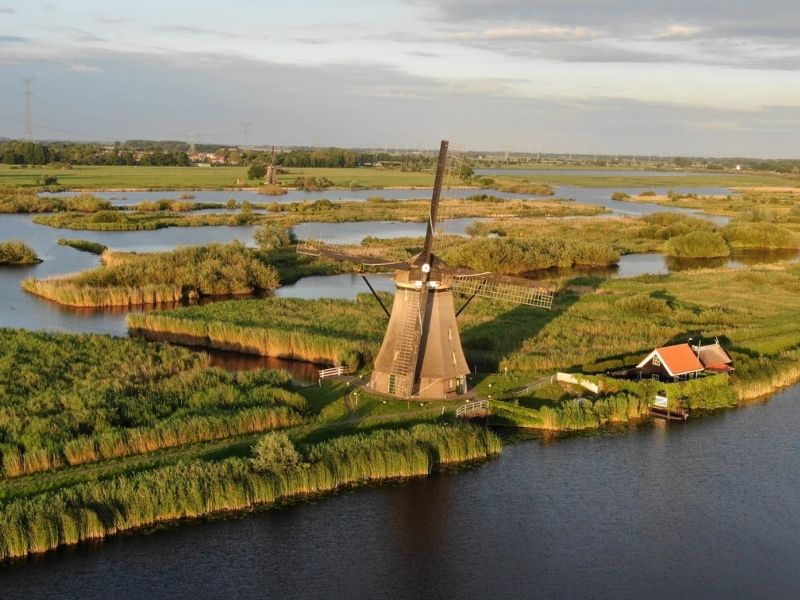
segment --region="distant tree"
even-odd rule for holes
[[[256,163],[251,165],[247,173],[248,179],[252,180],[259,179],[263,179],[266,174],[266,166],[260,163]]]
[[[259,247],[263,250],[273,250],[287,247],[294,243],[296,239],[294,232],[290,229],[267,223],[263,225],[255,231],[254,238]]]

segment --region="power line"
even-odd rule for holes
[[[32,96],[31,85],[33,78],[29,76],[22,79],[25,85],[25,136],[28,141],[33,141],[32,113],[31,96]]]

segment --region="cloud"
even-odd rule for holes
[[[89,31],[84,30],[72,27],[60,27],[60,30],[70,34],[76,42],[103,42],[108,41],[107,39],[99,36]]]
[[[80,62],[75,63],[71,63],[68,68],[70,72],[71,71],[77,73],[97,73],[103,71],[98,67],[94,66]]]
[[[775,156],[796,154],[796,133],[800,117],[800,107],[772,106],[746,111],[599,96],[583,98],[531,97],[516,93],[502,80],[475,79],[451,82],[429,77],[412,76],[399,69],[370,62],[299,66],[210,54],[147,55],[92,50],[55,60],[37,62],[37,94],[59,98],[58,126],[64,130],[84,132],[83,139],[182,138],[195,131],[200,142],[240,143],[240,121],[252,122],[250,140],[256,143],[283,145],[309,144],[366,147],[386,144],[410,147],[431,146],[444,137],[468,148],[566,152],[648,154]],[[0,87],[18,85],[21,68],[0,69]],[[75,84],[76,73],[69,65],[90,65],[101,70]],[[20,124],[0,117],[0,131],[18,131]],[[231,96],[231,88],[241,92]]]
[[[3,6],[1,7],[0,8],[0,14],[13,14],[16,12],[14,8]]]
[[[0,35],[0,43],[15,43],[24,42],[28,39],[23,37],[18,36],[8,35]]]
[[[156,28],[157,31],[161,31],[171,33],[188,34],[206,36],[213,36],[234,39],[238,37],[238,34],[223,31],[182,25],[169,25],[165,26],[160,26]]]
[[[641,62],[649,57],[655,62],[674,61],[723,65],[734,67],[796,70],[794,62],[783,58],[770,60],[772,54],[795,50],[800,52],[800,14],[793,0],[764,0],[756,4],[750,0],[728,0],[724,3],[699,3],[693,0],[536,0],[413,0],[419,5],[427,7],[429,20],[447,36],[464,45],[490,47],[493,51],[513,55],[537,55],[535,44],[587,41],[597,43],[599,54],[609,54],[608,46],[627,47],[633,62]],[[540,52],[553,60],[575,61],[576,48],[564,46],[563,59],[555,49]],[[766,60],[754,60],[751,47],[744,52],[730,52],[732,41],[755,47]],[[526,53],[518,47],[522,44],[532,45]],[[586,52],[587,62],[600,62],[591,58],[591,52]],[[704,44],[702,53],[696,51],[699,43]],[[636,45],[649,45],[646,50],[637,49]],[[624,61],[624,51],[616,53]]]
[[[535,26],[525,25],[523,26],[514,26],[490,28],[478,31],[463,31],[451,33],[447,37],[451,39],[462,40],[514,41],[556,41],[589,39],[599,37],[600,33],[588,27],[545,26],[547,25]]]

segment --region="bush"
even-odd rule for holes
[[[22,241],[11,240],[0,242],[0,264],[11,264],[22,265],[39,263],[41,260],[31,248]]]
[[[286,248],[293,244],[296,240],[294,233],[291,229],[268,223],[265,223],[254,232],[254,238],[260,249],[266,251]]]
[[[299,467],[302,463],[302,457],[286,434],[281,432],[275,432],[261,437],[254,447],[251,462],[256,471],[268,471],[278,474],[285,473]]]
[[[800,247],[800,236],[781,226],[764,222],[744,223],[734,223],[727,226],[722,230],[722,234],[731,247],[738,248],[756,248],[771,249],[794,248]]]
[[[618,191],[611,194],[611,200],[620,201],[626,200],[631,197],[630,196],[630,195],[624,192]]]
[[[707,231],[695,231],[685,234],[670,238],[667,243],[665,251],[668,256],[683,257],[701,258],[724,257],[730,255],[730,249],[724,238],[720,234]]]

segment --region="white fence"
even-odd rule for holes
[[[333,367],[325,369],[319,370],[318,376],[320,380],[329,377],[335,376],[339,376],[349,374],[353,371],[351,367],[342,365],[344,366]]]
[[[489,409],[489,400],[480,400],[463,404],[458,407],[456,411],[456,416],[459,418],[486,411],[487,413]]]

